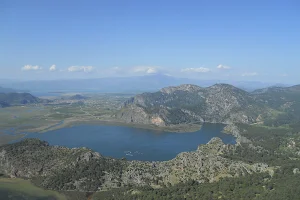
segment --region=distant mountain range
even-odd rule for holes
[[[289,87],[274,87],[256,90],[250,93],[228,84],[216,84],[212,86],[204,88],[196,85],[186,84],[175,87],[170,87],[164,88],[157,92],[151,93],[145,93],[137,95],[126,102],[121,110],[116,117],[128,123],[145,124],[153,124],[159,126],[163,126],[204,122],[221,123],[245,123],[249,124],[266,122],[275,124],[268,125],[280,125],[289,123],[300,119],[300,85]]]
[[[207,87],[213,85],[217,83],[224,83],[231,84],[235,86],[248,91],[252,91],[256,89],[268,87],[276,85],[275,83],[269,83],[241,81],[233,81],[211,80],[200,80],[196,79],[180,78],[164,75],[150,75],[146,76],[122,77],[101,78],[97,79],[83,79],[61,80],[49,80],[31,81],[27,81],[17,82],[19,81],[2,82],[2,86],[13,88],[20,90],[30,90],[31,92],[42,91],[51,92],[55,91],[70,92],[95,92],[118,93],[135,93],[155,91],[161,88],[170,86],[174,85],[187,84],[192,84],[199,85],[203,87]]]

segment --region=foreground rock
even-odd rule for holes
[[[208,144],[199,146],[197,150],[193,152],[184,152],[180,154],[172,160],[161,162],[152,162],[130,161],[108,158],[85,148],[75,148],[71,149],[62,147],[50,146],[45,142],[35,139],[27,139],[18,143],[6,145],[0,147],[0,173],[12,177],[29,178],[39,185],[49,189],[60,190],[68,190],[95,191],[114,188],[131,185],[137,186],[148,185],[156,188],[165,185],[174,184],[191,180],[195,180],[199,182],[210,182],[217,181],[222,177],[231,177],[260,172],[267,172],[272,173],[272,169],[266,165],[261,163],[250,165],[243,162],[233,161],[222,157],[223,153],[233,146],[226,145],[218,138],[213,138]]]

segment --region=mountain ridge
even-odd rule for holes
[[[257,123],[273,126],[278,126],[290,123],[289,121],[295,122],[300,119],[300,85],[285,87],[272,87],[256,90],[252,92],[248,92],[229,84],[217,84],[207,87],[202,87],[192,84],[181,84],[183,85],[173,86],[163,88],[156,92],[148,92],[139,94],[125,102],[121,110],[114,117],[127,123],[153,125],[163,127],[175,125],[189,124],[209,122],[210,123],[222,123],[226,124],[239,123],[244,123],[248,124]]]
[[[125,102],[123,108],[116,116],[118,118],[128,123],[132,123],[153,124],[159,126],[164,126],[173,124],[192,123],[201,123],[205,122],[218,123],[230,123],[234,122],[247,123],[255,123],[258,116],[268,110],[264,104],[256,100],[256,97],[250,93],[228,84],[216,84],[212,86],[204,88],[196,85],[188,84],[179,85],[179,86],[163,88],[157,92],[151,93],[144,93],[137,95]]]

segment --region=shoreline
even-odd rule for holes
[[[67,128],[79,125],[100,125],[115,126],[119,126],[130,127],[139,129],[150,130],[161,132],[184,133],[189,133],[199,131],[202,127],[204,123],[200,124],[184,124],[165,126],[161,127],[149,124],[140,124],[128,123],[118,120],[112,118],[108,119],[103,119],[95,120],[95,118],[77,119],[79,118],[73,118],[69,119],[66,119],[58,121],[56,123],[41,127],[24,130],[18,130],[16,134],[15,134],[13,138],[7,138],[4,142],[0,143],[0,145],[8,144],[13,141],[22,139],[27,134],[34,133],[38,133],[42,134],[46,132],[51,131],[58,130],[63,128]],[[218,123],[224,125],[222,132],[229,134],[234,136],[237,143],[239,142],[240,138],[239,134],[234,133],[229,131],[226,131],[226,127],[231,125],[230,124]],[[0,138],[4,137],[5,139],[6,135],[4,134],[0,134]],[[205,122],[211,124],[217,124],[213,123]]]
[[[58,130],[59,129],[71,127],[78,125],[104,125],[121,126],[137,128],[149,130],[152,130],[164,132],[185,133],[191,132],[195,132],[201,129],[202,128],[202,124],[184,124],[167,126],[161,127],[149,124],[140,124],[128,123],[117,120],[111,119],[98,119],[100,120],[90,119],[81,120],[79,119],[65,119],[62,124],[61,122],[60,122],[49,127],[44,129],[37,129],[36,132],[41,133],[48,131]],[[33,132],[35,131],[31,131],[29,132]]]
[[[93,118],[88,119],[67,119],[61,120],[56,123],[52,123],[46,126],[39,127],[27,129],[19,129],[12,135],[7,134],[3,132],[0,132],[0,146],[3,145],[8,144],[14,141],[19,140],[23,138],[28,134],[33,133],[38,133],[42,134],[46,132],[51,131],[67,128],[79,125],[101,125],[120,126],[136,128],[140,129],[151,130],[161,132],[185,133],[196,132],[202,128],[202,124],[185,124],[160,127],[154,125],[140,124],[131,124],[124,122],[112,119],[102,119],[96,120]]]

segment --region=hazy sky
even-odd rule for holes
[[[258,80],[262,81],[299,83],[300,77],[300,1],[253,0],[249,1],[201,0],[194,1],[184,0],[100,0],[96,1],[36,0],[0,0],[0,23],[1,27],[0,36],[0,78],[23,79],[47,79],[103,77],[118,76],[131,76],[160,73],[174,76],[204,79]]]

